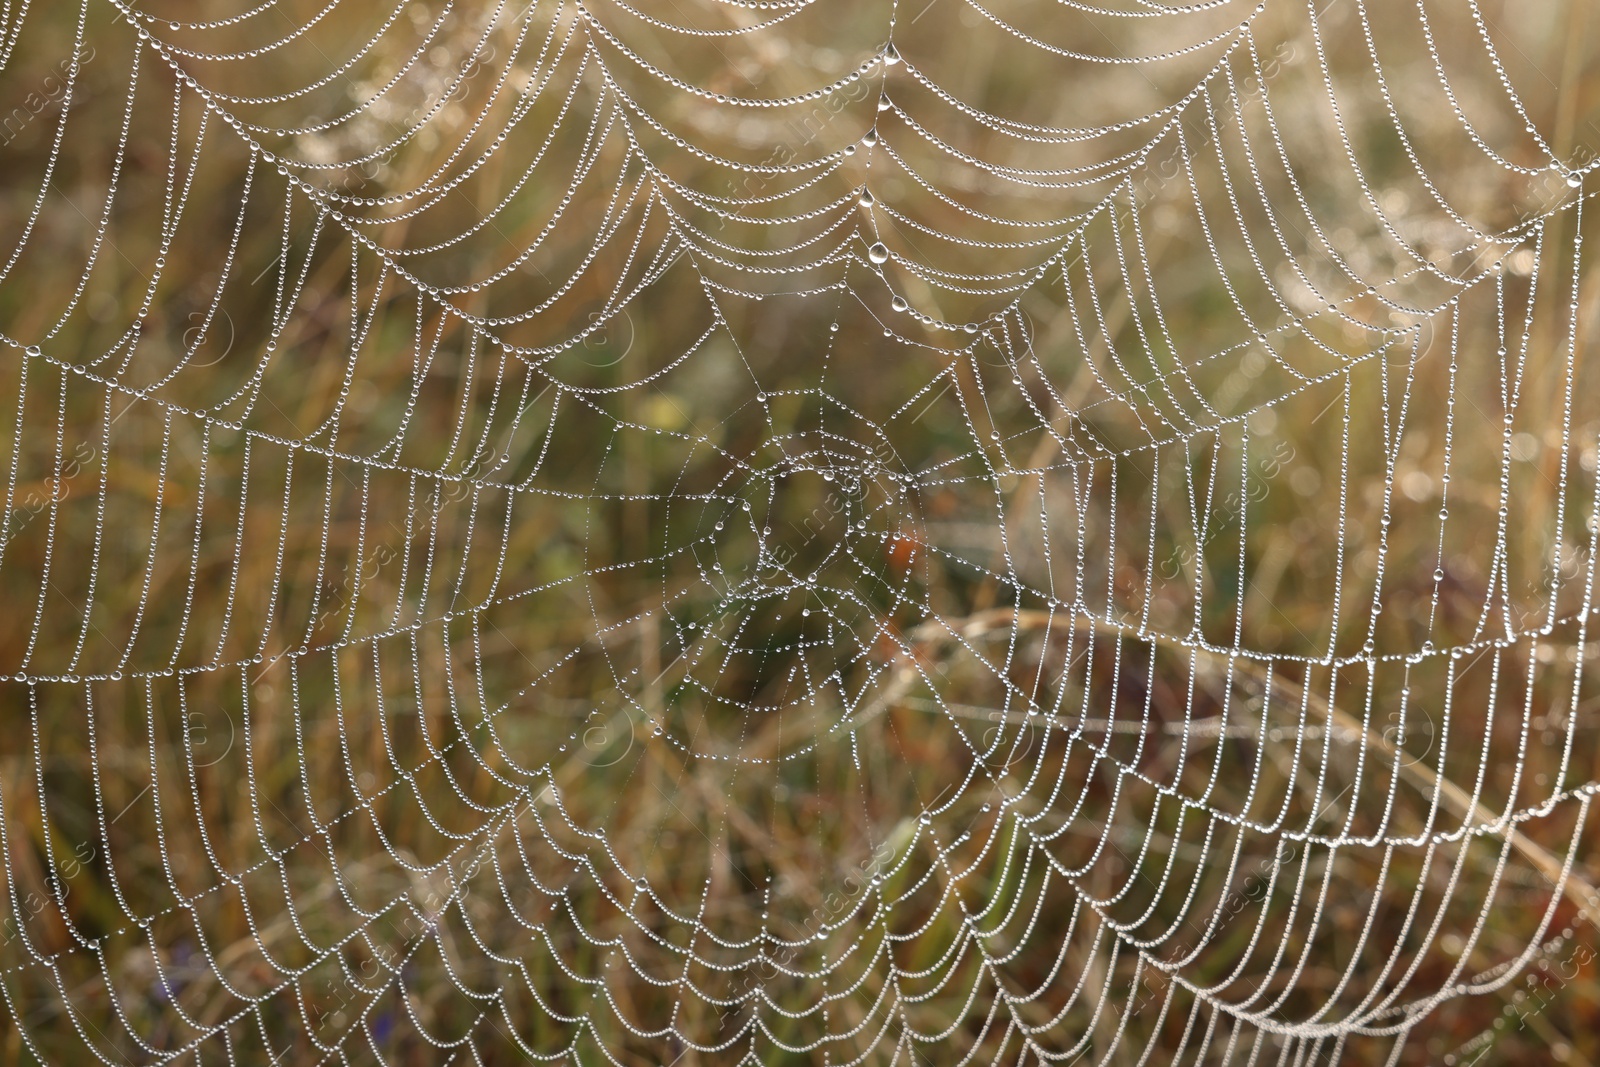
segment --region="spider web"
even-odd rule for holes
[[[1597,404],[1582,238],[1591,161],[1574,103],[1526,84],[1499,12],[1481,4],[1093,3],[554,2],[135,6],[104,0],[58,9],[6,0],[0,44],[8,104],[0,310],[10,411],[0,578],[8,739],[0,743],[6,906],[0,985],[13,1036],[41,1061],[772,1063],[1470,1062],[1489,1038],[1454,1047],[1446,1021],[1492,1011],[1586,933],[1600,903],[1581,864],[1592,796]],[[1582,4],[1505,15],[1544,27],[1571,73],[1585,62]]]

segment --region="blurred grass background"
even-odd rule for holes
[[[752,114],[660,87],[567,8],[407,5],[374,50],[311,95],[272,100],[331,71],[393,11],[339,4],[292,44],[237,61],[181,54],[249,50],[312,19],[321,5],[285,0],[233,27],[168,27],[237,13],[210,1],[150,13],[171,67],[108,5],[87,5],[78,80],[63,89],[80,12],[66,5],[10,12],[0,219],[22,251],[0,288],[0,331],[13,340],[0,386],[12,504],[0,569],[0,672],[6,711],[0,773],[9,873],[3,959],[7,1062],[151,1061],[268,997],[180,1062],[448,1062],[520,1060],[518,1046],[635,1064],[736,1062],[752,1045],[704,1055],[618,1025],[611,1013],[716,1039],[750,1012],[684,1005],[622,964],[676,978],[685,945],[716,964],[738,960],[687,919],[736,942],[767,928],[793,945],[762,984],[779,1007],[840,992],[825,1023],[768,1010],[761,1062],[823,1062],[781,1046],[870,1023],[828,1054],[890,1063],[895,1037],[873,1050],[883,951],[906,973],[950,965],[951,981],[901,978],[906,1024],[958,1033],[916,1063],[1018,1052],[983,1016],[1000,1000],[972,957],[944,962],[968,909],[1021,915],[997,943],[1057,1048],[1087,1039],[1091,1060],[1164,1062],[1210,1024],[1218,1060],[1228,1031],[1121,953],[1077,895],[1133,890],[1108,911],[1189,960],[1184,976],[1237,998],[1265,989],[1288,1019],[1360,1003],[1401,931],[1412,894],[1456,904],[1414,976],[1419,988],[1492,969],[1539,941],[1527,979],[1435,1006],[1395,1063],[1599,1062],[1591,824],[1573,801],[1504,835],[1422,849],[1315,848],[1278,863],[1274,837],[1214,831],[1022,717],[1008,691],[1050,676],[1061,712],[1127,765],[1220,809],[1353,836],[1483,822],[1595,777],[1592,681],[1561,715],[1594,644],[1571,622],[1505,648],[1372,671],[1233,662],[1111,624],[1296,656],[1451,647],[1584,608],[1599,411],[1587,289],[1568,379],[1568,299],[1580,254],[1569,209],[1504,262],[1508,322],[1532,308],[1506,484],[1515,513],[1497,553],[1505,398],[1491,280],[1439,315],[1454,289],[1416,261],[1465,277],[1494,259],[1432,196],[1493,234],[1572,200],[1561,174],[1506,177],[1443,110],[1414,11],[1337,3],[1318,10],[1347,132],[1374,202],[1348,173],[1302,9],[1268,3],[1254,34],[1289,169],[1274,162],[1259,96],[1197,100],[1144,170],[1004,321],[1005,295],[938,288],[910,263],[990,278],[1040,261],[1038,248],[974,248],[938,237],[1017,241],[910,181],[887,147],[965,208],[1046,225],[1108,194],[1107,166],[1150,134],[1144,126],[1068,147],[1010,141],[889,70],[886,92],[931,135],[999,166],[1088,168],[1082,188],[1017,188],[943,155],[865,91]],[[1016,121],[1069,127],[1121,122],[1182,96],[1221,49],[1157,65],[1064,66],[948,0],[897,13],[896,48],[961,101]],[[877,53],[887,7],[818,10],[747,38],[683,40],[609,4],[592,16],[671,74],[723,95],[810,92]],[[760,568],[735,504],[765,498],[749,473],[796,454],[860,471],[934,472],[915,493],[869,477],[849,506],[872,526],[871,582],[820,553],[846,535],[800,533],[833,489],[801,478],[771,507],[797,561],[854,598],[721,596],[685,545],[727,521],[719,557],[728,575]],[[1589,5],[1480,4],[1530,119],[1563,160],[1593,158],[1600,87]],[[1049,40],[1134,56],[1207,39],[1243,17],[1233,4],[1168,24],[1009,3],[993,10]],[[554,358],[511,358],[358,248],[276,173],[281,160],[386,248],[429,249],[492,215],[470,238],[403,260],[463,314],[492,318],[550,304],[497,333],[531,350],[597,329]],[[1464,13],[1427,6],[1465,114],[1513,163],[1542,168]],[[672,137],[751,164],[788,167],[851,144],[876,121],[885,143],[797,192],[793,174],[730,178]],[[1061,859],[1086,871],[1071,890],[1006,843],[1021,813],[1041,818]],[[1294,928],[1293,896],[1323,909],[1299,970],[1242,947]],[[485,164],[414,218],[377,201],[493,149]],[[798,253],[818,211],[864,184],[901,216],[866,211]],[[1262,1048],[1304,1062],[1382,1062],[1384,1036]],[[1379,346],[1374,330],[1394,330],[1392,348],[1285,400],[1212,436],[1187,429],[1246,411]],[[650,192],[667,183],[752,201],[742,223]],[[1008,569],[1107,620],[1067,622],[996,578]],[[1136,451],[1087,487],[1058,439]],[[607,96],[585,40],[664,126],[653,131]],[[268,160],[177,86],[176,65],[240,117]],[[551,80],[502,144],[517,101],[495,89],[503,71]],[[1265,201],[1321,218],[1276,256]],[[1189,534],[1189,487],[1213,469],[1215,535]],[[695,980],[723,999],[749,993],[748,972],[695,967]],[[653,13],[720,29],[750,24],[753,9]],[[1137,342],[1154,326],[1145,262],[1176,351]],[[975,472],[992,428],[1009,470],[993,485]],[[1409,419],[1387,482],[1382,410]],[[1210,932],[1183,909],[1190,886],[1229,920]],[[866,268],[864,231],[895,253],[880,278]],[[974,360],[951,359],[968,321],[985,324]],[[690,246],[666,219],[669,203],[710,236]],[[548,62],[507,61],[524,25]],[[1565,900],[1552,885],[1575,834],[1580,846]],[[333,120],[383,89],[382,103],[325,131],[291,132]],[[827,980],[805,974],[853,943],[857,955]],[[1451,395],[1450,525],[1439,526]],[[794,678],[837,670],[840,684],[797,695]],[[1365,609],[1381,562],[1386,611],[1375,625]],[[619,130],[624,120],[658,171],[647,177]],[[1279,343],[1250,347],[1240,305]],[[893,317],[890,288],[935,324]],[[588,1034],[561,1020],[609,1001]],[[1034,408],[1076,413],[1042,434]],[[1253,132],[1254,177],[1230,105]],[[1168,387],[1117,391],[1115,374]],[[424,134],[388,147],[420,112]],[[888,918],[871,901],[906,892]]]

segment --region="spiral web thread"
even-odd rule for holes
[[[859,1063],[1472,1062],[1488,1044],[1445,1037],[1464,1011],[1486,1018],[1587,931],[1599,902],[1583,871],[1593,773],[1596,379],[1587,352],[1596,303],[1581,269],[1590,159],[1577,103],[1523,79],[1504,21],[1544,25],[1574,71],[1587,60],[1581,5],[1227,3],[1123,4],[535,3],[168,5],[5,3],[0,49],[8,104],[1,311],[8,397],[0,799],[8,915],[0,980],[12,1040],[44,1062]]]

